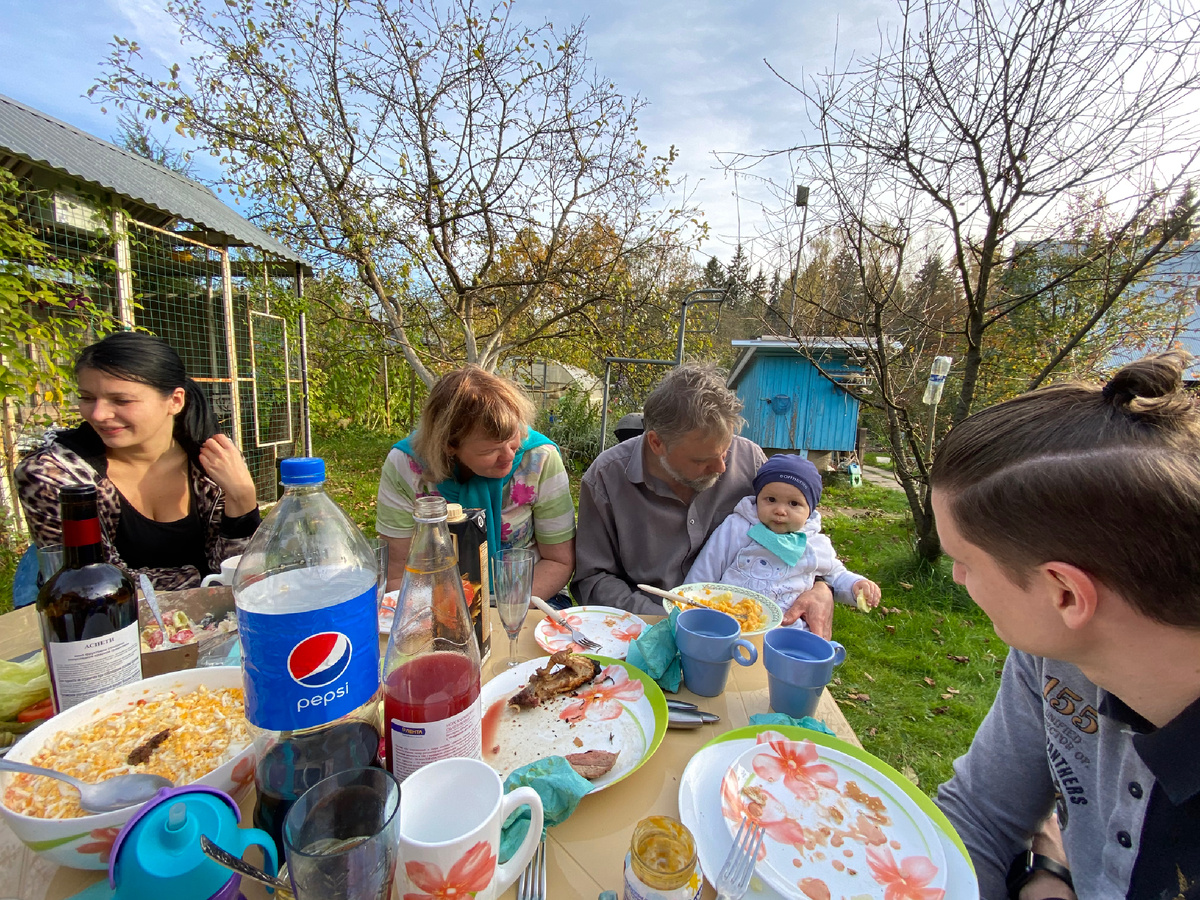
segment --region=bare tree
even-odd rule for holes
[[[950,427],[970,413],[1000,323],[1019,311],[1082,279],[1089,283],[1090,308],[1070,328],[1038,337],[1050,350],[1029,388],[1060,372],[1074,350],[1105,318],[1119,314],[1126,292],[1166,256],[1177,252],[1198,206],[1192,194],[1170,216],[1161,213],[1196,171],[1200,132],[1196,101],[1200,78],[1200,15],[1160,0],[912,0],[898,4],[902,20],[877,53],[799,85],[819,140],[778,152],[793,155],[801,179],[813,185],[816,218],[853,267],[854,289],[799,296],[813,317],[846,335],[866,338],[877,391],[870,399],[885,411],[896,468],[914,515],[921,557],[934,560],[940,551],[925,487],[931,442],[917,389],[938,352],[957,357],[948,392]],[[947,260],[957,301],[929,306],[905,287],[932,251]],[[1033,281],[1005,278],[1016,267],[1055,253],[1053,272]],[[1101,208],[1106,225],[1081,240],[1081,217]],[[1074,249],[1072,265],[1061,265],[1065,245]],[[754,166],[755,158],[736,157],[730,165]]]
[[[589,328],[584,311],[613,294],[612,280],[628,254],[686,238],[693,225],[693,211],[665,203],[672,151],[654,158],[636,136],[636,117],[644,101],[623,96],[612,82],[592,72],[582,27],[526,27],[516,21],[507,2],[481,8],[474,1],[303,0],[281,4],[255,0],[170,0],[168,10],[180,28],[189,61],[157,75],[144,69],[135,43],[117,38],[105,78],[91,90],[100,99],[170,120],[221,159],[229,186],[290,244],[362,280],[387,320],[407,360],[427,383],[441,366],[466,360],[492,368],[509,350],[545,335]]]

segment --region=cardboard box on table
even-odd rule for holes
[[[143,678],[165,673],[196,668],[201,654],[213,641],[226,638],[229,633],[203,632],[197,626],[209,612],[218,623],[234,612],[235,605],[231,587],[223,585],[208,586],[177,591],[161,591],[157,593],[158,603],[165,622],[177,610],[183,611],[197,627],[198,642],[180,645],[167,643],[151,651],[143,650],[141,657]],[[139,601],[139,627],[143,629],[155,623],[154,616],[146,600],[142,597]]]

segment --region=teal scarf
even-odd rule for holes
[[[518,449],[509,473],[501,479],[492,478],[475,475],[463,483],[453,476],[437,484],[436,491],[450,503],[458,503],[465,509],[485,509],[488,534],[489,557],[501,548],[501,516],[503,488],[513,477],[519,466],[526,451],[547,444],[556,445],[547,437],[531,429]],[[410,435],[393,446],[412,457],[417,458],[412,448]]]
[[[760,522],[753,525],[748,532],[748,537],[775,555],[789,567],[795,567],[804,554],[808,537],[802,532],[779,534],[771,531],[764,523]]]

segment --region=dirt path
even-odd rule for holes
[[[862,465],[862,477],[873,484],[883,487],[895,490],[903,490],[891,471],[872,466]]]

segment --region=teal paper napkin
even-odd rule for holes
[[[673,693],[678,692],[682,679],[681,663],[674,636],[674,623],[679,614],[678,608],[673,608],[667,618],[657,622],[630,643],[625,661],[649,675],[665,691]]]
[[[504,788],[507,793],[521,786],[531,786],[541,796],[544,812],[544,828],[560,824],[572,814],[580,801],[592,788],[592,784],[576,772],[563,756],[550,756],[516,769],[505,779]],[[509,817],[502,827],[499,858],[505,863],[519,848],[527,833],[531,819],[531,812],[528,806],[522,806]]]
[[[836,737],[836,733],[832,730],[821,720],[808,716],[798,719],[779,713],[765,713],[761,714],[754,714],[749,717],[749,724],[754,725],[773,725],[796,726],[805,728],[827,734]]]

